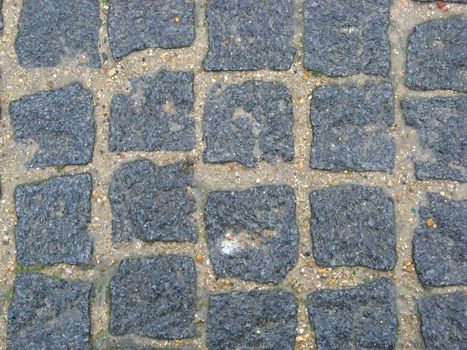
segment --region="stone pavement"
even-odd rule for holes
[[[0,149],[1,196],[0,201],[0,349],[438,349],[465,349],[467,318],[467,1],[355,0],[0,0],[0,86],[1,90]]]

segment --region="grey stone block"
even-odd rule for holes
[[[313,242],[313,254],[317,264],[328,267],[345,266],[365,266],[371,268],[383,270],[392,270],[396,262],[396,240],[394,207],[392,199],[380,188],[353,184],[329,187],[314,191],[310,194],[311,216],[310,230]]]
[[[89,299],[91,284],[79,281],[64,281],[38,274],[23,274],[16,277],[13,300],[8,312],[8,331],[7,346],[9,350],[20,350],[24,349],[45,350],[72,349],[85,350],[90,349],[90,322]]]
[[[98,0],[24,0],[19,23],[19,31],[15,45],[19,63],[26,67],[51,67],[63,64],[73,64],[97,68],[101,66],[100,56],[98,50],[98,33],[100,25]]]
[[[3,11],[2,0],[0,0],[0,36],[3,32]]]
[[[33,158],[28,164],[31,167],[43,167],[57,165],[84,164],[89,163],[92,158],[95,137],[94,110],[92,99],[92,92],[83,88],[78,82],[70,85],[49,91],[41,91],[33,95],[23,97],[10,103],[9,110],[15,141],[24,142],[31,140],[38,144],[38,149]]]
[[[321,350],[354,349],[391,349],[395,348],[397,333],[395,286],[388,278],[380,278],[372,282],[351,289],[337,290],[323,290],[312,293],[308,298],[308,312],[311,323],[315,330],[317,347]]]
[[[417,26],[409,37],[407,51],[407,71],[406,84],[409,88],[425,90],[446,89],[467,92],[467,76],[465,73],[465,63],[467,60],[467,18],[463,17],[456,17],[448,19],[440,19],[428,21]]]
[[[389,133],[389,129],[393,124],[394,119],[393,96],[393,91],[390,83],[367,83],[363,85],[329,85],[318,88],[313,91],[310,116],[313,127],[313,136],[311,154],[311,168],[336,171],[344,170],[367,171],[391,171],[394,164],[395,146],[393,138]]]
[[[298,258],[298,235],[295,220],[295,196],[292,188],[285,186],[261,186],[241,191],[210,192],[208,199],[205,214],[209,253],[215,274],[220,277],[237,278],[265,283],[279,283],[294,266]]]
[[[216,85],[209,93],[204,112],[204,132],[207,147],[204,153],[204,161],[213,163],[238,162],[248,166],[255,166],[257,162],[264,161],[274,163],[280,159],[287,161],[292,161],[294,155],[293,134],[293,121],[292,96],[287,87],[281,84],[261,81],[248,81],[240,85],[232,85],[226,86]]]
[[[239,349],[275,349],[279,350],[294,349],[297,320],[295,299],[293,295],[280,291],[253,291],[249,292],[234,292],[210,296],[206,340],[208,349],[222,350]]]
[[[425,159],[415,161],[416,179],[424,180],[432,178],[467,182],[467,96],[458,96],[456,97],[439,97],[424,99],[419,98],[403,100],[402,105],[405,116],[406,124],[416,130],[422,153]]]
[[[108,18],[108,25],[109,39],[112,52],[114,58],[119,59],[135,51],[150,48],[160,48],[169,49],[185,47],[189,46],[193,43],[195,35],[194,18],[194,4],[193,0],[110,0],[110,8]]]
[[[291,66],[295,50],[292,46],[293,28],[293,6],[291,0],[219,0],[217,1],[208,1],[207,8],[207,14],[209,49],[204,61],[204,69],[210,71],[236,70],[236,71],[265,69],[280,70],[288,70]]]
[[[420,219],[420,225],[415,233],[413,244],[415,267],[419,277],[423,285],[428,286],[436,287],[459,284],[467,285],[467,201],[457,201],[451,200],[434,193],[427,193],[428,204],[419,209]],[[427,225],[427,219],[430,219],[431,225]]]
[[[160,240],[165,241],[196,241],[196,222],[193,216],[196,209],[194,196],[190,192],[195,183],[192,165],[186,162],[180,162],[165,166],[156,166],[148,160],[138,160],[124,164],[113,173],[109,194],[112,210],[112,230],[114,242],[129,241],[134,238],[146,241]]]
[[[389,9],[391,0],[360,0],[356,1],[340,0],[307,0],[305,4],[304,65],[306,69],[318,71],[331,76],[344,76],[361,73],[387,76],[390,68],[390,47],[387,33],[389,22]]]
[[[168,255],[149,258],[131,259],[124,259],[121,263],[118,273],[112,278],[110,285],[111,300],[110,319],[110,330],[114,335],[135,334],[154,338],[169,339],[179,339],[193,337],[195,333],[194,316],[195,318],[196,277],[195,268],[192,258],[185,256]]]
[[[161,150],[174,151],[191,150],[196,145],[195,130],[195,123],[193,113],[194,94],[193,89],[193,82],[194,74],[190,72],[180,72],[160,71],[154,76],[131,78],[132,89],[129,95],[118,94],[113,97],[111,107],[109,142],[109,150],[113,152],[124,151],[156,151]]]
[[[71,264],[84,264],[90,261],[92,250],[92,240],[89,234],[88,226],[91,220],[91,205],[90,201],[92,186],[92,179],[88,173],[59,177],[51,179],[37,185],[21,185],[16,190],[16,213],[19,220],[15,230],[17,254],[16,258],[18,263],[26,265],[66,263]]]

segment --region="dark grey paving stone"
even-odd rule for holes
[[[135,51],[150,48],[160,48],[169,49],[185,47],[189,46],[193,43],[195,35],[194,18],[194,4],[193,0],[110,0],[110,8],[108,18],[108,27],[109,39],[112,52],[114,58],[119,59]]]
[[[97,68],[101,66],[100,56],[98,50],[98,33],[100,24],[98,0],[24,0],[19,23],[19,31],[15,45],[20,65],[27,67],[53,67],[64,63]]]
[[[204,134],[207,146],[204,155],[204,161],[215,163],[238,162],[248,166],[255,166],[258,161],[265,161],[272,164],[279,160],[291,161],[294,155],[292,95],[284,84],[259,81],[248,81],[240,85],[231,85],[227,86],[217,85],[211,89],[206,102],[204,113]]]
[[[311,216],[312,215],[310,228],[313,244],[313,254],[317,264],[328,267],[345,266],[365,266],[371,268],[383,270],[392,270],[396,262],[396,242],[395,221],[393,200],[380,188],[353,184],[328,187],[310,193]]]
[[[292,294],[279,291],[253,291],[249,292],[234,292],[210,296],[206,340],[208,349],[224,350],[237,349],[294,349],[297,320],[295,299]]]
[[[419,209],[420,221],[420,225],[415,233],[413,244],[415,267],[419,277],[423,285],[435,287],[460,284],[467,285],[467,201],[454,201],[435,193],[427,193],[428,204]],[[430,228],[427,224],[428,218],[433,223]]]
[[[439,97],[424,99],[407,99],[402,102],[402,107],[405,114],[406,124],[416,130],[422,153],[428,155],[429,160],[415,160],[416,179],[424,180],[432,178],[467,182],[467,96],[458,96],[456,97]]]
[[[90,348],[90,323],[89,300],[91,284],[79,281],[63,281],[40,274],[21,274],[16,277],[13,299],[8,312],[8,334],[7,343],[8,349],[13,350],[31,349],[40,350],[69,349],[86,350]]]
[[[418,306],[421,317],[421,325],[422,333],[426,348],[430,350],[446,349],[455,350],[464,350],[467,343],[467,335],[466,331],[467,327],[467,294],[461,291],[456,292],[431,295],[423,298],[418,302]]]
[[[110,330],[114,335],[133,334],[155,338],[170,339],[179,339],[193,337],[196,329],[194,323],[195,312],[196,280],[195,268],[192,258],[187,256],[168,255],[149,258],[133,259],[124,259],[121,263],[118,273],[112,278],[110,285],[111,300],[110,319]]]
[[[304,65],[306,69],[318,71],[331,76],[344,76],[361,73],[387,76],[390,68],[390,47],[387,32],[389,21],[389,7],[392,0],[360,0],[356,1],[338,0],[306,0],[305,4]]]
[[[2,0],[0,0],[0,36],[3,32],[3,11]]]
[[[465,63],[467,60],[467,18],[463,17],[453,17],[455,18],[434,20],[423,23],[417,26],[409,37],[407,51],[407,71],[406,84],[409,88],[425,90],[442,89],[449,89],[463,92],[467,92],[467,76],[465,73]]]
[[[155,76],[139,77],[130,79],[132,87],[130,94],[118,94],[113,97],[111,107],[109,142],[109,150],[113,152],[124,151],[156,151],[160,150],[175,151],[189,150],[193,149],[196,143],[195,132],[195,123],[193,113],[194,94],[193,89],[193,82],[194,74],[190,72],[182,72],[160,71]]]
[[[48,180],[37,185],[19,185],[16,190],[16,213],[18,220],[15,232],[17,253],[16,258],[18,263],[26,265],[63,263],[74,264],[84,264],[90,262],[92,250],[92,240],[89,234],[88,226],[91,220],[91,205],[90,201],[92,186],[92,178],[88,173],[58,177]]]
[[[386,278],[380,278],[372,282],[351,289],[335,290],[323,290],[312,293],[308,298],[308,312],[311,323],[315,330],[317,347],[321,350],[354,349],[393,349],[396,343],[397,331],[395,288],[393,282]]]
[[[48,91],[41,91],[33,95],[23,97],[10,103],[9,110],[15,141],[22,142],[33,141],[38,144],[38,149],[33,158],[28,164],[31,167],[43,167],[57,165],[84,164],[89,163],[92,159],[95,135],[94,110],[92,99],[92,92],[83,88],[78,82],[67,86]]]
[[[298,235],[295,220],[295,196],[292,188],[288,186],[261,186],[240,191],[211,192],[208,197],[207,205],[205,211],[206,229],[210,259],[213,265],[214,272],[218,277],[237,278],[265,283],[279,283],[294,266],[298,258]]]
[[[196,222],[193,216],[196,210],[194,197],[189,190],[195,186],[194,173],[192,165],[186,162],[180,162],[165,166],[157,166],[148,160],[138,160],[124,164],[113,173],[109,196],[112,208],[112,230],[114,242],[129,241],[135,238],[145,241],[196,241]]]
[[[207,14],[209,49],[204,61],[204,69],[210,71],[219,71],[232,70],[236,71],[265,69],[280,70],[288,70],[291,66],[295,51],[292,45],[293,29],[293,6],[290,0],[222,0],[218,1],[209,1],[207,5]]]
[[[363,85],[329,85],[318,88],[313,91],[311,107],[311,120],[313,127],[313,137],[311,153],[311,168],[337,171],[344,170],[367,171],[391,171],[394,165],[395,143],[388,129],[393,125],[394,117],[392,84],[388,83],[367,83]]]

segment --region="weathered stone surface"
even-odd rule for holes
[[[161,71],[153,76],[131,78],[132,89],[129,95],[121,94],[115,95],[112,100],[110,124],[109,145],[109,150],[113,152],[122,151],[149,151],[166,150],[170,151],[191,150],[195,145],[195,123],[193,115],[193,105],[194,101],[193,82],[194,74],[190,72],[181,72]]]
[[[435,193],[427,193],[428,204],[419,209],[420,219],[420,227],[416,230],[413,242],[415,267],[421,281],[426,286],[442,286],[460,284],[467,285],[467,201],[457,201],[451,200]]]
[[[296,324],[296,307],[294,295],[279,291],[253,291],[249,292],[234,292],[210,296],[209,311],[207,325],[207,345],[208,349],[224,350],[235,349],[294,349]]]
[[[53,178],[37,185],[20,185],[16,191],[16,212],[18,219],[15,233],[16,237],[17,262],[24,265],[66,263],[71,264],[84,264],[90,261],[92,250],[92,240],[89,234],[88,226],[91,220],[91,206],[90,201],[92,186],[92,180],[90,174],[82,174]]]
[[[193,215],[195,211],[195,200],[191,190],[194,185],[194,174],[192,165],[186,162],[175,163],[167,166],[157,166],[148,160],[138,160],[124,164],[114,172],[110,188],[109,195],[112,208],[112,230],[114,242],[129,241],[134,238],[146,241],[160,240],[165,241],[196,241],[196,223]]]
[[[292,47],[293,27],[293,7],[291,0],[222,0],[220,1],[209,1],[207,5],[207,17],[209,41],[209,50],[204,61],[204,69],[210,71],[239,70],[257,70],[262,69],[285,70],[290,68],[296,50]]]
[[[467,3],[467,0],[443,0],[443,2],[450,3]],[[416,0],[414,1],[421,2],[434,2],[437,0]]]
[[[369,283],[352,289],[336,290],[323,290],[312,293],[308,299],[308,312],[311,324],[315,329],[317,346],[319,350],[351,349],[394,349],[396,340],[397,332],[395,289],[393,282],[386,278],[381,278]]]
[[[394,162],[395,147],[393,138],[389,134],[389,129],[392,125],[394,118],[392,85],[388,83],[369,83],[362,85],[330,85],[318,88],[313,91],[311,110],[311,120],[313,127],[313,136],[311,154],[311,168],[337,171],[344,170],[369,171],[388,171],[393,168]]]
[[[58,349],[69,349],[86,350],[90,348],[90,329],[89,296],[91,288],[91,284],[78,281],[64,281],[38,274],[23,274],[16,277],[15,288],[13,296],[13,300],[8,313],[8,334],[7,345],[9,350],[35,349],[39,350]]]
[[[232,192],[213,192],[209,193],[205,214],[209,253],[215,274],[221,277],[238,278],[245,280],[251,280],[265,283],[270,282],[277,283],[281,281],[294,266],[298,257],[298,235],[295,220],[295,196],[292,188],[285,186],[261,186],[242,191]]]
[[[467,294],[461,291],[456,292],[432,295],[423,298],[418,302],[418,306],[421,317],[421,325],[422,333],[426,348],[432,350],[442,349],[459,350],[464,350],[467,343],[467,336],[466,332],[467,326]]]
[[[407,99],[402,102],[402,107],[405,114],[406,124],[415,129],[421,148],[422,155],[415,161],[416,177],[421,180],[433,178],[454,180],[467,182],[467,96],[458,96],[456,97],[439,97],[424,99]]]
[[[23,97],[10,103],[9,110],[15,141],[20,142],[35,141],[38,145],[38,149],[33,158],[28,164],[31,167],[43,167],[55,165],[84,164],[89,163],[92,158],[95,134],[94,116],[94,109],[92,99],[92,92],[83,88],[78,82],[70,85],[49,91],[41,91],[33,95]]]
[[[108,28],[110,44],[114,59],[119,59],[129,54],[134,51],[150,48],[161,48],[168,49],[186,47],[192,44],[195,36],[194,19],[194,4],[193,0],[110,0],[110,7],[108,19]]]
[[[50,67],[62,64],[69,64],[99,68],[101,64],[98,48],[98,33],[100,24],[98,0],[24,0],[19,23],[19,33],[16,40],[16,50],[20,65],[27,67]]]
[[[0,36],[3,32],[3,11],[2,0],[0,0]]]
[[[442,19],[432,20],[418,25],[408,39],[407,56],[407,76],[406,83],[408,87],[415,89],[427,90],[440,89],[449,89],[458,91],[467,92],[467,76],[465,73],[465,63],[467,60],[467,18],[458,17],[447,19]]]
[[[328,267],[345,266],[356,266],[360,265],[375,269],[388,270],[393,269],[396,262],[396,237],[394,217],[394,207],[392,199],[380,188],[353,184],[328,187],[310,193],[310,202],[312,215],[310,228],[313,244],[313,254],[317,264]]]
[[[196,334],[194,322],[196,287],[196,275],[193,260],[187,256],[168,255],[149,258],[133,259],[124,259],[121,263],[118,273],[112,278],[110,285],[111,300],[110,321],[110,330],[114,335],[135,334],[154,338],[171,339],[178,339],[192,337]]]
[[[309,70],[318,71],[331,76],[345,76],[360,73],[388,76],[390,67],[390,47],[387,32],[389,21],[389,12],[390,0],[361,0],[357,1],[339,0],[307,0],[305,4],[304,67]]]
[[[204,112],[204,133],[207,145],[204,155],[204,162],[238,162],[248,166],[255,166],[257,162],[262,161],[273,163],[280,159],[291,161],[294,155],[292,95],[285,85],[260,81],[248,81],[240,85],[232,85],[226,86],[216,85],[209,93]]]

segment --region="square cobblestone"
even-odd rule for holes
[[[294,349],[297,320],[295,299],[292,294],[279,291],[253,291],[249,292],[234,292],[210,296],[207,326],[207,349],[223,350],[238,349],[275,349],[279,350]]]
[[[392,84],[387,83],[369,83],[362,85],[329,85],[318,88],[313,91],[310,116],[313,127],[313,136],[311,152],[311,168],[336,171],[346,170],[365,171],[391,171],[394,165],[395,146],[393,138],[389,133],[389,129],[393,125],[394,117]]]
[[[112,230],[114,242],[130,241],[134,238],[146,241],[176,241],[180,242],[191,241],[196,241],[197,228],[194,215],[196,208],[192,189],[194,185],[194,173],[192,165],[186,162],[175,163],[167,166],[157,166],[148,160],[143,159],[124,164],[113,173],[109,194],[112,210]]]
[[[406,83],[409,88],[425,90],[446,89],[467,92],[467,76],[465,73],[465,63],[467,60],[467,19],[462,17],[455,17],[448,19],[442,19],[432,20],[418,25],[408,39],[407,56],[407,78]]]
[[[463,96],[456,97],[439,97],[424,99],[412,99],[403,101],[402,106],[405,116],[406,124],[415,130],[421,147],[422,156],[426,156],[429,160],[415,160],[416,179],[424,180],[432,178],[439,179],[444,179],[467,182],[467,124],[466,120],[467,114],[467,97]]]
[[[78,82],[70,85],[49,91],[41,91],[35,94],[23,97],[10,103],[9,112],[15,141],[22,142],[33,141],[38,144],[38,149],[33,158],[28,164],[31,167],[41,167],[73,164],[77,165],[89,163],[92,159],[95,135],[94,110],[92,99],[92,92],[83,88]]]
[[[389,24],[389,12],[390,0],[360,0],[356,1],[340,0],[307,0],[305,4],[304,65],[306,69],[320,72],[332,76],[344,76],[361,73],[387,76],[390,68],[390,47],[387,32]]]
[[[451,200],[435,193],[427,193],[428,204],[419,209],[420,219],[420,225],[416,231],[413,242],[415,267],[419,277],[423,285],[428,286],[436,287],[459,284],[467,285],[467,201],[457,201]]]
[[[110,44],[114,59],[119,59],[135,51],[150,48],[160,48],[169,49],[185,47],[189,46],[193,43],[195,35],[194,20],[194,4],[193,0],[110,0],[110,7],[108,19],[108,31]]]
[[[66,263],[71,264],[84,264],[90,262],[92,250],[92,240],[89,234],[88,226],[91,220],[91,205],[90,201],[92,188],[92,178],[88,173],[58,177],[48,180],[37,185],[22,185],[16,188],[16,213],[18,220],[15,232],[17,253],[16,258],[18,263],[26,265]]]
[[[397,332],[395,289],[393,282],[386,278],[380,278],[370,283],[350,289],[336,290],[323,290],[312,293],[308,298],[308,312],[311,323],[315,330],[317,346],[319,350],[352,349],[391,349],[395,348]]]
[[[195,123],[193,113],[194,94],[193,86],[194,73],[188,72],[159,71],[155,76],[139,77],[130,79],[132,87],[130,94],[118,94],[113,97],[111,107],[109,142],[109,150],[113,152],[134,151],[157,151],[161,150],[174,151],[191,150],[196,145],[195,130]]]
[[[70,64],[97,68],[101,66],[101,62],[98,50],[98,34],[100,25],[98,0],[24,0],[19,23],[19,32],[15,45],[19,63],[26,67],[51,67],[63,64]]]
[[[393,200],[381,188],[352,184],[348,185],[334,186],[314,191],[310,194],[311,215],[312,215],[310,228],[313,244],[313,254],[317,264],[328,267],[345,266],[365,266],[371,268],[383,270],[392,270],[396,262],[396,245],[395,218]]]
[[[467,325],[466,317],[467,311],[467,295],[461,291],[456,292],[431,295],[423,298],[418,302],[418,306],[421,317],[421,325],[422,333],[426,348],[432,350],[450,349],[451,350],[464,350],[467,343],[467,337],[466,333]]]
[[[125,259],[121,262],[118,272],[112,279],[110,285],[111,300],[110,321],[110,330],[113,335],[134,334],[153,338],[170,339],[179,339],[193,337],[195,333],[194,317],[195,319],[196,276],[194,264],[192,258],[185,256],[168,255],[149,258],[131,259]]]
[[[230,85],[226,87],[221,85],[216,85],[209,93],[204,112],[204,134],[207,146],[204,155],[204,161],[215,163],[238,162],[248,166],[255,166],[257,162],[264,161],[272,164],[279,160],[292,161],[294,153],[292,95],[285,85],[261,81],[248,81],[240,85]]]
[[[18,350],[29,349],[40,350],[67,349],[86,350],[90,348],[90,325],[89,298],[91,287],[89,283],[78,281],[65,281],[39,274],[23,274],[16,277],[15,286],[12,303],[8,312],[8,334],[7,345],[9,350]]]
[[[213,265],[214,272],[217,276],[229,278],[237,278],[265,283],[279,283],[294,266],[298,257],[298,234],[295,219],[295,196],[292,188],[287,186],[261,186],[240,191],[211,192],[208,197],[207,205],[205,211],[206,228],[210,258]]]
[[[291,66],[295,52],[292,45],[293,31],[293,6],[291,0],[219,0],[215,1],[208,1],[207,8],[207,16],[209,49],[204,61],[204,69],[208,71],[219,71],[232,70],[236,71],[268,69],[277,70],[288,70]]]

